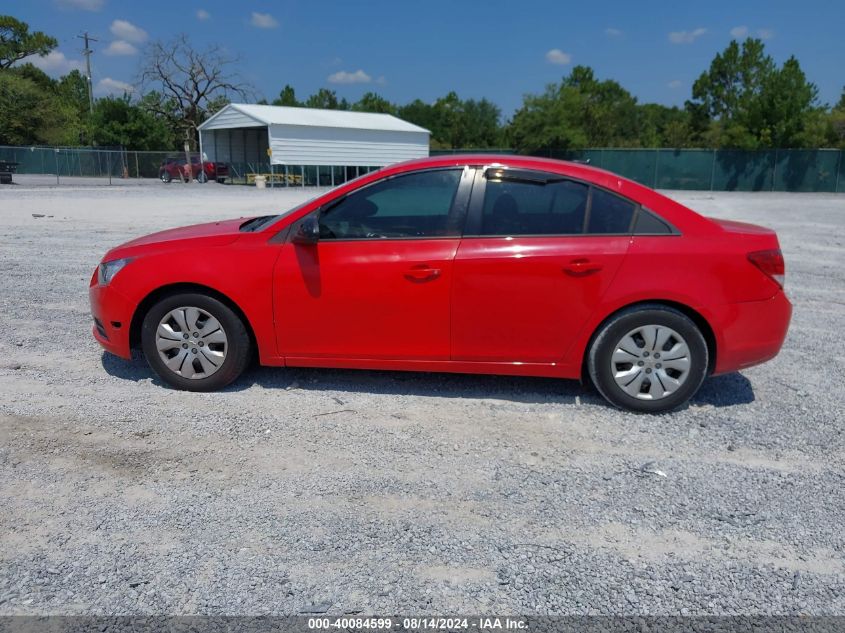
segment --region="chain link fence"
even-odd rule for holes
[[[31,181],[35,184],[65,184],[82,181],[86,184],[113,184],[130,179],[141,179],[158,178],[160,166],[166,157],[180,156],[178,151],[131,151],[118,148],[98,148],[38,147],[0,146],[0,162],[13,165],[15,176],[37,175],[42,177]]]
[[[580,150],[544,150],[533,155],[569,160],[579,160],[621,175],[653,188],[688,190],[741,191],[832,192],[845,192],[845,152],[834,149],[801,150],[797,149],[752,151],[735,150],[685,149],[609,149],[597,148]],[[431,150],[432,155],[467,153],[496,153],[515,154],[513,149],[487,150]]]
[[[569,160],[579,160],[624,176],[651,187],[663,189],[745,191],[845,192],[845,152],[840,150],[767,150],[761,151],[686,149],[620,149],[597,148],[580,150],[545,150],[534,155]],[[158,179],[160,166],[167,157],[180,157],[179,151],[131,151],[117,148],[20,147],[0,146],[0,163],[16,164],[16,176],[38,175],[33,184],[117,184],[132,179]],[[349,179],[348,174],[334,174],[331,167],[272,167],[268,164],[231,164],[230,181],[252,184],[249,174],[266,173],[273,175],[268,180],[281,185],[326,186]],[[467,153],[516,153],[512,148],[478,150],[431,150],[432,155]]]

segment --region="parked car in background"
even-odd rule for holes
[[[617,175],[585,165],[538,158],[486,155],[435,157],[394,165],[358,178],[281,215],[237,219],[169,230],[133,240],[108,252],[89,281],[94,336],[105,349],[126,359],[138,345],[160,378],[179,389],[206,391],[223,388],[242,373],[254,352],[262,365],[432,371],[555,377],[589,381],[612,404],[633,411],[665,412],[687,403],[708,375],[737,371],[774,358],[785,339],[792,309],[784,291],[784,261],[775,232],[756,225],[707,218],[651,189]]]
[[[220,162],[202,161],[199,155],[191,155],[191,177],[199,182],[204,183],[210,180],[215,180],[221,184],[229,174],[228,164]],[[159,179],[168,184],[173,180],[184,180],[186,160],[183,155],[165,158],[159,170]]]

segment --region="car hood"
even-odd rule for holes
[[[140,237],[125,243],[109,251],[106,258],[111,259],[121,257],[139,255],[149,250],[160,250],[181,247],[185,241],[189,241],[194,245],[200,240],[203,246],[220,246],[228,244],[236,240],[240,235],[239,228],[249,217],[229,220],[194,225],[165,230]]]

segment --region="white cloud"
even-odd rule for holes
[[[738,39],[743,39],[748,36],[749,31],[748,27],[743,25],[744,26],[736,26],[730,30],[730,34],[733,38]]]
[[[610,27],[605,29],[605,34],[610,37],[619,37],[623,35],[623,32],[619,29]]]
[[[133,45],[128,42],[121,40],[115,40],[109,44],[109,45],[104,51],[105,54],[109,56],[129,56],[138,54],[138,49]]]
[[[107,77],[97,82],[93,92],[99,95],[121,95],[125,93],[130,93],[134,91],[134,87],[130,84],[122,81]]]
[[[55,4],[64,9],[78,9],[86,11],[99,11],[105,5],[105,0],[54,0]]]
[[[82,70],[84,67],[82,60],[72,59],[68,59],[61,51],[53,50],[45,56],[30,56],[21,61],[24,63],[31,63],[45,72],[50,75],[59,76],[64,75],[73,70]]]
[[[760,39],[765,40],[771,39],[775,36],[775,32],[773,30],[766,28],[762,28],[757,30],[757,34]]]
[[[697,39],[707,33],[707,28],[696,28],[695,30],[689,31],[682,31],[670,32],[668,37],[671,42],[675,44],[685,44],[692,43]]]
[[[251,25],[258,28],[269,29],[275,28],[278,26],[278,22],[271,14],[267,13],[252,12],[250,22]]]
[[[676,89],[682,87],[683,83],[679,80],[676,79],[671,81],[667,83],[668,88]]]
[[[545,57],[548,62],[552,64],[559,65],[566,65],[570,63],[572,58],[571,54],[565,53],[558,49],[551,49],[546,53]]]
[[[196,12],[196,18],[202,21],[208,20],[211,18],[211,14],[207,11],[203,9],[198,9]]]
[[[339,71],[328,76],[328,83],[343,84],[371,83],[372,77],[362,70],[360,69],[354,72]],[[383,81],[383,76],[380,80]]]
[[[110,26],[110,31],[116,38],[134,43],[141,43],[147,40],[148,36],[146,31],[125,20],[115,19]]]

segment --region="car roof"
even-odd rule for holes
[[[409,170],[433,167],[456,165],[467,165],[480,166],[497,164],[514,167],[534,169],[564,174],[587,173],[594,175],[609,175],[619,177],[611,172],[581,162],[560,160],[556,159],[512,154],[492,154],[482,153],[476,154],[468,153],[466,154],[454,154],[433,156],[407,161],[390,166],[406,168]]]

